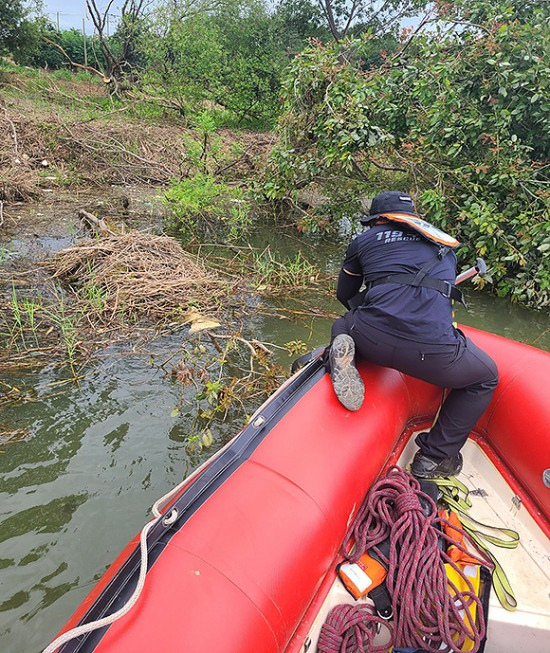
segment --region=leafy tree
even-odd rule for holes
[[[315,0],[281,0],[274,10],[274,19],[278,24],[281,47],[289,52],[298,52],[305,46],[308,39],[315,38],[325,41],[331,38],[331,34],[325,22],[319,3]]]
[[[158,14],[152,29],[155,38],[147,38],[143,46],[146,55],[145,86],[152,95],[163,97],[177,105],[185,115],[209,103],[211,107],[228,108],[242,120],[246,117],[271,121],[278,108],[277,102],[281,71],[286,62],[276,25],[262,0],[234,0],[213,7],[180,3],[166,4]]]
[[[84,38],[81,32],[75,28],[59,31],[52,25],[42,18],[38,18],[33,23],[35,34],[32,46],[17,55],[18,62],[26,65],[54,69],[70,67],[70,61],[83,65],[85,61],[84,50]],[[88,61],[100,66],[104,66],[104,60],[101,53],[94,46],[93,38],[88,35],[87,40]],[[66,55],[53,44],[58,44],[65,51]],[[95,60],[99,54],[99,62]]]
[[[280,88],[282,68],[287,64],[287,59],[281,47],[278,26],[269,13],[267,7],[262,0],[239,0],[231,5],[223,6],[213,17],[221,35],[221,43],[223,50],[223,61],[221,81],[221,92],[215,99],[218,103],[233,111],[241,119],[247,117],[272,122],[279,113],[278,99]]]
[[[273,156],[266,192],[273,198],[289,196],[298,187],[317,182],[335,197],[347,196],[346,211],[358,210],[362,195],[393,186],[412,190],[426,218],[454,232],[466,244],[460,253],[470,259],[475,250],[488,260],[497,292],[536,306],[550,306],[550,268],[547,254],[550,250],[549,171],[550,96],[548,89],[550,66],[550,6],[541,0],[522,2],[515,0],[462,0],[439,4],[435,29],[403,45],[377,69],[365,70],[363,55],[369,45],[369,36],[339,44],[312,47],[294,61],[282,89],[285,101],[279,148]]]
[[[30,9],[22,0],[0,0],[0,55],[8,53],[13,54],[26,48],[32,41],[32,25],[29,19]]]
[[[180,108],[181,113],[185,115],[198,108],[201,103],[207,100],[213,101],[220,93],[220,83],[222,72],[222,54],[221,37],[218,26],[205,14],[195,14],[183,20],[171,13],[163,13],[158,18],[153,28],[154,38],[149,39],[143,44],[146,60],[146,68],[143,79],[145,89],[155,96],[165,97]]]

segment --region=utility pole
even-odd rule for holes
[[[86,67],[88,65],[87,54],[87,41],[85,27],[85,20],[86,19],[82,18],[82,32],[83,38],[84,58],[84,63]]]
[[[60,32],[60,12],[58,11],[57,10],[56,15],[57,31]]]
[[[106,19],[106,31],[107,39],[109,36],[109,15],[107,12]]]

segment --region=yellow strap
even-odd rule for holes
[[[491,526],[481,523],[470,516],[461,512],[459,517],[464,527],[467,527],[469,531],[475,533],[482,539],[499,547],[511,549],[517,548],[520,538],[519,533],[511,529]],[[484,531],[494,532],[505,535],[508,539],[497,537]]]
[[[492,574],[492,583],[497,597],[502,607],[509,611],[514,611],[517,606],[517,602],[515,595],[508,578],[502,566],[497,559],[478,536],[468,528],[464,527],[469,536],[491,561],[494,566]]]
[[[517,547],[520,539],[519,533],[511,529],[486,525],[476,520],[466,512],[472,505],[467,487],[455,477],[432,479],[441,492],[443,501],[458,514],[464,530],[472,540],[491,561],[494,566],[492,577],[492,583],[498,600],[505,609],[511,611],[515,610],[517,606],[517,601],[509,580],[502,566],[486,544],[490,543],[498,547],[512,549]],[[497,537],[490,533],[499,533],[506,537]]]

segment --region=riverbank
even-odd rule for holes
[[[75,372],[74,356],[79,349],[84,358],[107,339],[122,340],[139,328],[153,337],[166,328],[189,323],[190,308],[195,321],[203,318],[202,309],[219,314],[222,304],[238,314],[238,306],[226,298],[231,287],[234,294],[247,292],[250,284],[242,283],[244,260],[231,270],[223,270],[226,286],[219,293],[183,294],[153,320],[125,309],[117,291],[110,316],[106,316],[108,283],[95,284],[96,269],[90,267],[91,281],[73,278],[70,284],[52,280],[52,264],[66,247],[78,248],[83,240],[94,236],[89,223],[78,218],[86,213],[116,239],[127,239],[129,233],[157,235],[166,231],[168,215],[177,208],[184,212],[197,210],[197,197],[209,205],[199,209],[207,213],[212,204],[232,215],[232,189],[245,184],[265,156],[272,139],[271,135],[215,126],[205,113],[192,123],[160,102],[109,98],[103,83],[90,75],[25,69],[9,65],[0,71],[2,98],[0,120],[7,128],[0,130],[0,279],[3,301],[2,335],[3,365],[12,359],[24,360],[26,351],[36,364],[44,351],[50,357],[55,344],[68,355],[71,371]],[[199,197],[200,187],[190,194],[177,183],[194,178],[199,173],[206,183],[217,177],[221,181],[209,187],[214,196]],[[175,189],[169,210],[165,206],[166,192],[171,184]],[[127,279],[134,282],[134,299],[139,293],[132,269],[126,270]],[[174,259],[174,284],[180,283]],[[302,280],[316,276],[307,268]],[[251,249],[248,258],[261,263]],[[240,274],[241,282],[236,292],[235,278]],[[259,270],[258,286],[266,275]],[[171,226],[180,231],[177,217]],[[194,257],[201,257],[195,242]],[[193,213],[194,227],[199,222]],[[229,197],[217,197],[227,191]]]
[[[79,188],[137,184],[159,185],[187,176],[192,170],[194,162],[190,156],[190,150],[204,142],[205,129],[199,127],[200,120],[190,120],[167,107],[160,101],[135,99],[130,95],[122,100],[109,97],[102,82],[87,73],[72,74],[66,71],[47,72],[43,70],[25,69],[5,64],[0,70],[1,109],[0,152],[0,198],[6,205],[61,188]],[[256,160],[263,157],[273,140],[272,135],[232,128],[223,124],[223,114],[213,114],[213,118],[206,131],[216,130],[220,155],[230,158],[224,161],[226,177],[243,178],[254,168]]]

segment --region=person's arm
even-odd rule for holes
[[[343,304],[348,311],[351,308],[348,303],[349,300],[356,295],[361,287],[363,279],[362,275],[351,272],[345,268],[342,268],[339,273],[336,294],[338,301]]]
[[[344,306],[348,310],[350,310],[349,300],[357,294],[363,282],[363,272],[358,255],[358,239],[354,238],[351,242],[347,250],[346,255],[339,273],[336,294],[337,298]]]

